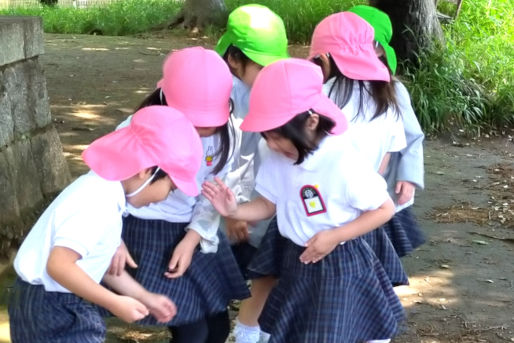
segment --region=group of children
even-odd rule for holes
[[[54,200],[28,234],[13,263],[18,276],[9,305],[11,342],[104,342],[106,329],[102,317],[109,313],[129,322],[168,326],[174,343],[225,343],[231,329],[227,305],[233,300],[242,300],[233,333],[237,343],[278,342],[387,342],[399,332],[405,315],[392,287],[409,283],[399,259],[424,242],[411,210],[415,188],[423,188],[423,136],[404,86],[394,76],[397,61],[389,42],[393,33],[388,15],[370,6],[359,6],[328,16],[315,27],[308,59],[289,58],[285,27],[279,16],[264,6],[252,4],[239,7],[229,15],[227,29],[214,50],[194,46],[171,53],[163,63],[163,75],[156,88],[115,131],[94,141],[82,154],[91,171],[77,179]]]

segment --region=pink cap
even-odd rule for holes
[[[249,111],[240,127],[245,131],[262,132],[277,128],[287,123],[297,115],[312,109],[317,113],[333,120],[336,124],[332,130],[332,134],[340,134],[346,130],[347,122],[342,112],[322,91],[323,79],[321,68],[309,61],[300,59],[290,58],[275,62],[263,68],[258,75],[251,90],[249,104]]]
[[[227,123],[230,112],[229,100],[232,87],[232,75],[226,63],[215,51],[205,49],[201,47],[192,47],[176,51],[168,55],[163,65],[163,77],[157,84],[163,91],[168,105],[182,111],[196,127],[218,127]]]
[[[351,79],[371,81],[371,80],[390,81],[390,73],[386,66],[380,61],[375,52],[374,45],[374,30],[372,26],[356,14],[351,12],[340,12],[330,15],[324,19],[315,27],[311,41],[310,53],[308,59],[313,59],[317,55],[325,53],[330,53],[337,66],[343,75]]]
[[[168,174],[177,187],[187,195],[196,196],[199,192],[196,181],[196,175],[200,168],[203,149],[198,133],[189,120],[179,111],[167,106],[150,106],[141,109],[134,114],[129,125],[97,139],[82,153],[82,157],[86,164],[98,175],[107,180],[125,180],[135,175],[142,170],[149,167],[158,166]]]

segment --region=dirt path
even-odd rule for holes
[[[425,149],[426,171],[426,190],[418,193],[415,211],[428,237],[428,243],[403,260],[412,284],[408,287],[399,288],[398,292],[408,313],[408,329],[393,342],[514,342],[514,215],[514,145],[511,137],[466,141],[457,137],[450,140],[427,140]],[[112,130],[116,124],[123,120],[154,86],[160,76],[162,59],[170,50],[192,45],[212,46],[213,42],[203,38],[184,38],[169,34],[140,37],[112,37],[50,34],[45,36],[46,53],[41,59],[45,70],[52,112],[73,175],[78,176],[86,170],[80,159],[80,153],[90,141]],[[109,328],[109,342],[166,342],[166,331],[141,330],[111,321]],[[305,56],[307,48],[299,46],[292,48],[292,55]]]

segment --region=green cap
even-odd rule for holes
[[[288,43],[284,23],[280,17],[265,6],[254,4],[249,4],[237,8],[231,12],[228,18],[227,27],[226,31],[218,42],[215,48],[217,53],[223,56],[230,45],[233,45],[241,50],[246,56],[259,65],[265,66],[280,59],[289,57],[287,50]]]
[[[375,41],[379,42],[384,49],[388,66],[393,74],[395,73],[397,65],[397,60],[395,51],[389,44],[392,37],[392,24],[388,15],[377,8],[365,5],[360,5],[350,8],[348,11],[356,14],[368,22],[374,29]]]

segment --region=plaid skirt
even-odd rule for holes
[[[191,264],[183,276],[173,279],[166,278],[163,273],[168,269],[168,265],[175,247],[185,235],[185,228],[188,223],[172,223],[160,220],[145,220],[130,216],[124,219],[122,237],[130,253],[138,264],[138,268],[128,270],[131,274],[143,287],[152,292],[166,295],[177,305],[177,314],[169,323],[159,323],[150,315],[137,323],[146,325],[158,325],[177,326],[198,321],[207,316],[226,311],[230,301],[234,299],[243,299],[250,296],[249,290],[234,258],[229,244],[223,234],[219,235],[220,240],[217,253],[203,254],[198,247],[192,257]]]
[[[376,229],[362,236],[362,237],[368,244],[374,252],[380,262],[381,263],[393,286],[408,285],[408,277],[404,269],[400,259],[383,227],[380,227]]]
[[[303,343],[354,343],[377,339],[393,338],[404,319],[404,312],[401,304],[393,289],[383,268],[371,249],[361,237],[339,246],[319,262],[314,264],[304,264],[299,261],[299,256],[305,249],[288,240],[284,243],[283,259],[280,278],[277,285],[272,291],[259,319],[262,330],[271,334],[270,343],[284,343],[288,342]]]
[[[279,277],[282,259],[284,244],[288,240],[281,235],[278,229],[277,219],[275,216],[271,221],[258,249],[254,254],[252,259],[248,265],[247,270],[247,277],[250,279],[255,279],[266,276],[272,276]]]
[[[9,299],[8,310],[10,325],[11,343],[50,343],[99,343],[104,342],[106,333],[105,324],[98,311],[97,306],[71,293],[47,292],[42,285],[32,285],[18,278],[15,282],[12,293]]]
[[[394,215],[392,219],[382,226],[388,236],[396,251],[398,256],[402,257],[407,255],[415,249],[425,243],[425,236],[422,230],[416,220],[411,207],[407,207]]]

